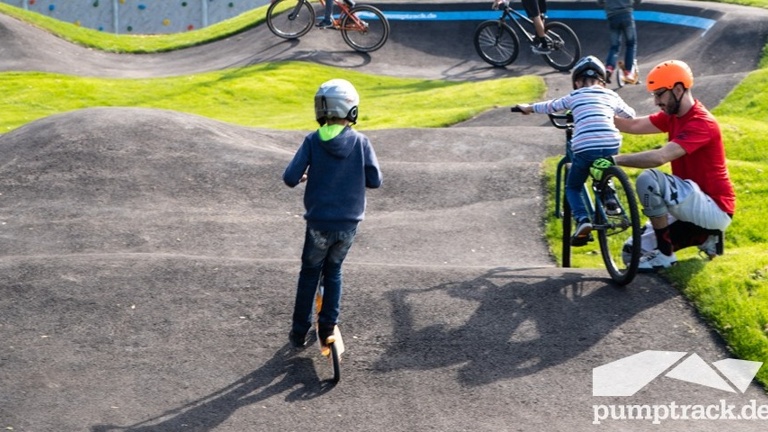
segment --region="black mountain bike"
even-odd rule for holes
[[[533,22],[526,16],[512,8],[506,1],[499,6],[502,11],[500,18],[496,20],[488,20],[479,24],[474,33],[474,45],[477,52],[484,61],[496,67],[503,67],[515,62],[520,51],[520,39],[509,23],[513,23],[532,46],[537,37],[533,27]],[[545,22],[546,37],[550,40],[551,52],[547,54],[542,54],[543,59],[556,70],[566,72],[570,70],[581,57],[581,48],[579,38],[572,29],[562,22]],[[532,31],[528,31],[521,22],[527,22]],[[498,7],[494,3],[494,8]]]
[[[634,186],[624,171],[618,165],[605,169],[602,180],[598,181],[592,178],[591,186],[585,184],[581,195],[593,224],[593,232],[597,232],[597,236],[603,261],[612,280],[619,285],[629,284],[636,276],[641,252],[641,229],[640,216]],[[556,128],[566,130],[566,145],[565,154],[558,164],[555,183],[555,216],[562,219],[562,267],[571,267],[571,236],[574,226],[571,209],[565,196],[565,187],[572,155],[571,142],[573,131],[573,116],[569,113],[563,114],[549,114],[550,121]],[[632,246],[625,249],[625,242],[628,237],[632,237]],[[605,206],[608,200],[612,201],[612,206]],[[520,112],[517,108],[513,107],[512,112]],[[590,242],[595,240],[590,233]]]

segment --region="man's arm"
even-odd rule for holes
[[[635,153],[621,154],[612,157],[617,165],[636,168],[653,168],[658,167],[674,160],[686,154],[685,150],[678,144],[674,142],[668,142],[664,147],[657,149]]]
[[[641,117],[631,118],[614,117],[614,124],[620,131],[633,134],[650,134],[663,132],[651,123],[649,116],[645,116]]]

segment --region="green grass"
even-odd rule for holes
[[[545,86],[540,79],[533,77],[510,78],[478,82],[458,82],[435,80],[407,79],[373,76],[310,63],[296,62],[281,62],[172,78],[140,79],[116,79],[86,78],[38,72],[0,74],[0,88],[6,97],[0,99],[0,132],[7,132],[34,120],[54,114],[95,106],[108,107],[124,106],[169,109],[195,114],[245,126],[281,129],[312,130],[315,126],[312,98],[319,84],[340,75],[354,83],[361,96],[359,129],[422,127],[442,127],[466,120],[484,111],[512,100],[531,100],[542,94]]]
[[[389,78],[369,75],[301,62],[284,62],[171,78],[134,80],[94,79],[39,73],[0,73],[0,90],[4,96],[0,101],[0,133],[9,131],[36,119],[57,113],[93,106],[133,106],[174,109],[241,125],[270,128],[308,130],[316,127],[307,95],[313,94],[318,83],[333,77],[343,76],[353,81],[362,95],[360,128],[440,127],[456,123],[494,106],[538,98],[544,93],[543,80],[535,77],[511,78],[471,83]],[[764,51],[759,70],[752,73],[713,111],[720,120],[725,139],[730,171],[738,195],[737,214],[727,233],[726,254],[710,262],[698,259],[695,248],[678,252],[680,264],[664,274],[695,306],[700,313],[723,337],[736,357],[768,363],[768,230],[761,223],[768,212],[768,127],[765,117],[768,107],[768,51]],[[22,19],[75,43],[107,51],[133,53],[166,51],[205,43],[226,37],[263,22],[266,8],[259,8],[232,19],[200,30],[172,35],[153,36],[113,35],[82,28],[0,3],[0,12]],[[623,151],[637,151],[663,145],[665,136],[626,136]],[[602,267],[598,253],[585,249],[585,253],[574,255],[574,264],[583,267]],[[547,214],[547,235],[553,251],[559,251],[559,222]],[[732,0],[724,2],[768,8],[768,0]],[[763,368],[756,378],[768,386],[768,368]],[[544,169],[551,181],[554,161],[545,161]]]

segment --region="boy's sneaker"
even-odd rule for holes
[[[344,4],[345,3],[351,8],[355,7],[356,4],[355,1],[351,0],[344,0]]]
[[[603,201],[603,205],[605,209],[606,214],[610,216],[616,216],[621,214],[621,209],[618,201],[616,197],[615,192],[611,186],[607,186],[602,195]]]
[[[638,271],[643,272],[652,272],[661,269],[670,267],[677,264],[677,260],[674,253],[670,256],[665,255],[656,249],[641,256],[638,267]]]
[[[710,235],[705,242],[698,246],[699,252],[700,255],[705,256],[710,260],[714,259],[717,255],[717,244],[719,239],[717,235]]]
[[[307,334],[306,333],[302,335],[291,330],[289,334],[289,339],[293,346],[293,347],[298,348],[306,346],[306,338]]]
[[[334,334],[335,325],[326,325],[322,324],[324,325],[319,325],[318,330],[318,339],[322,345],[326,345],[326,340]]]
[[[334,25],[332,21],[328,21],[324,20],[317,24],[317,27],[320,29],[329,29],[334,27]]]
[[[589,242],[590,238],[590,234],[593,227],[591,223],[587,220],[583,220],[577,224],[576,230],[571,238],[571,246],[584,246]]]
[[[545,55],[551,53],[551,48],[548,39],[544,38],[539,38],[532,46],[532,51],[537,54]]]

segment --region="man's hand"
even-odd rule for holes
[[[615,163],[612,156],[609,156],[605,158],[599,158],[594,161],[590,169],[590,173],[593,178],[598,181],[601,181],[603,177],[604,171],[608,168],[615,165]]]

